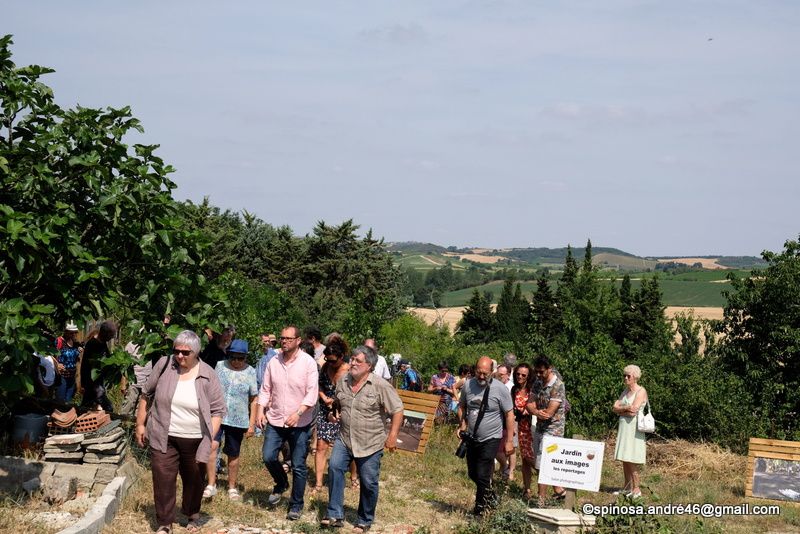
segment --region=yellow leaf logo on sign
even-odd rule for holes
[[[546,452],[548,453],[552,453],[556,451],[558,449],[558,445],[554,444],[552,444],[546,448]]]

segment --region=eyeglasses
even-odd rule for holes
[[[185,350],[174,348],[173,351],[173,355],[177,355],[188,356],[192,354],[192,350]]]
[[[296,339],[297,339],[301,336],[286,337],[288,336],[282,336],[278,339],[280,339],[280,341],[288,341]]]
[[[361,359],[351,358],[350,363],[353,364],[365,364],[366,362],[366,360],[365,359]]]

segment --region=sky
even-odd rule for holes
[[[4,5],[0,32],[13,34],[16,65],[39,64],[57,69],[45,78],[61,107],[130,107],[146,131],[128,139],[132,143],[160,144],[159,155],[175,167],[176,198],[200,201],[205,195],[219,207],[247,211],[276,226],[288,224],[299,236],[311,231],[320,219],[334,225],[349,219],[389,241],[424,241],[446,246],[521,247],[604,246],[646,256],[759,255],[762,250],[781,250],[784,242],[800,235],[798,157],[800,143],[800,3],[793,0],[597,1],[406,1],[398,2],[99,2],[11,2]]]

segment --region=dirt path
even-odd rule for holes
[[[657,260],[660,262],[671,262],[683,264],[690,266],[694,265],[696,263],[700,263],[703,268],[712,270],[727,269],[729,268],[719,264],[717,258],[695,258],[687,257],[685,258],[666,258]]]

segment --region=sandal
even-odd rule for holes
[[[566,494],[567,494],[566,490],[562,490],[561,492],[555,492],[554,490],[553,499],[556,500],[563,500],[566,498]]]
[[[351,478],[351,483],[350,485],[351,489],[359,489],[360,487],[360,482],[359,478],[355,477],[357,478]]]
[[[202,497],[205,499],[209,499],[215,496],[217,492],[217,489],[215,485],[214,486],[210,485],[207,485],[203,492]]]
[[[356,534],[364,534],[370,530],[371,525],[359,524],[354,527],[353,533]]]
[[[198,533],[201,531],[200,514],[196,514],[189,518],[188,522],[185,528],[187,532],[194,533]]]
[[[344,526],[344,520],[341,518],[335,519],[337,518],[324,517],[320,522],[320,526],[324,528],[340,528]]]
[[[319,486],[316,485],[311,487],[309,492],[311,497],[316,497],[318,494],[320,490],[320,486]]]
[[[172,534],[172,527],[170,526],[159,526],[155,534]]]
[[[231,501],[237,501],[235,502],[241,501],[241,496],[237,488],[231,488],[229,489],[228,490],[228,496]]]

